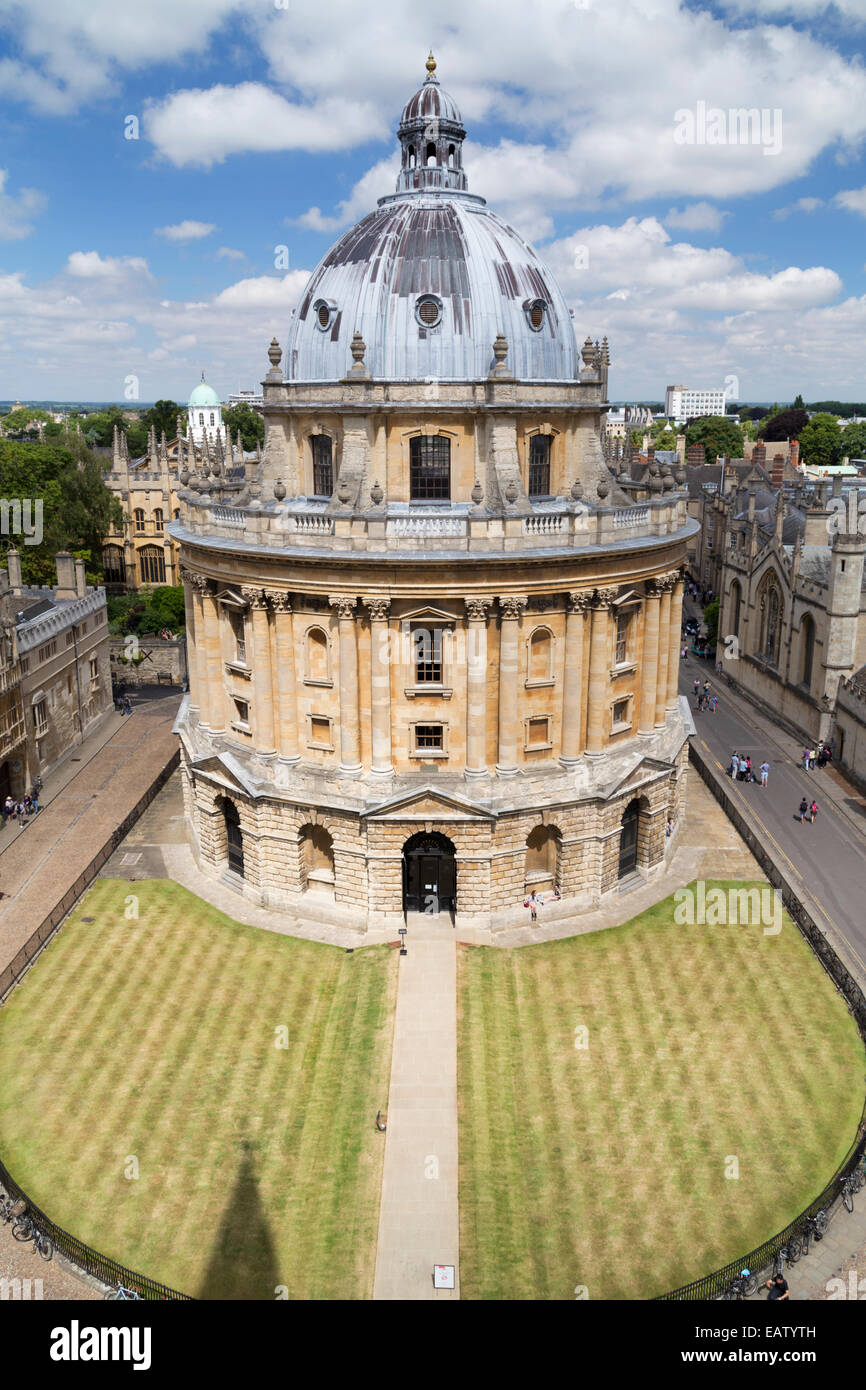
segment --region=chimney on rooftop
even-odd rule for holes
[[[74,599],[77,595],[76,586],[75,563],[73,555],[69,552],[59,552],[56,556],[57,586],[56,599]]]
[[[13,594],[20,595],[22,588],[21,563],[18,550],[11,546],[7,552],[8,579]]]
[[[81,558],[75,559],[75,586],[77,597],[81,598],[85,597],[87,589],[85,567],[85,561]]]
[[[774,456],[771,468],[771,484],[774,491],[778,491],[782,488],[784,473],[784,459],[782,455],[778,453]]]

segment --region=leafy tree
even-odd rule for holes
[[[715,416],[698,417],[689,423],[686,432],[686,448],[700,445],[704,447],[706,464],[715,464],[718,456],[725,455],[736,457],[743,457],[743,432],[739,427],[725,417]]]
[[[222,418],[233,439],[240,428],[242,444],[245,451],[254,451],[257,445],[264,441],[264,420],[262,415],[245,402],[224,409]]]
[[[805,405],[802,394],[798,393],[791,405],[791,409],[805,410]]]
[[[828,413],[818,413],[812,417],[799,436],[801,459],[808,466],[814,468],[825,468],[837,464],[841,459],[843,452],[843,439],[842,432],[835,417]]]
[[[128,451],[131,459],[145,454],[147,447],[147,427],[140,417],[137,421],[126,421],[126,439]]]
[[[768,442],[777,442],[789,439],[799,439],[802,431],[808,423],[809,417],[805,409],[791,407],[791,408],[768,416],[762,422],[758,432],[759,439]]]
[[[745,439],[753,442],[757,440],[758,436],[758,425],[751,419],[741,420],[740,427]]]
[[[14,434],[21,433],[28,429],[32,421],[41,421],[45,424],[53,423],[51,414],[40,408],[24,406],[18,409],[9,411],[2,419],[4,431],[8,434]]]
[[[861,422],[848,424],[842,432],[842,441],[843,455],[853,458],[866,458],[866,420]]]
[[[749,407],[749,418],[753,421],[759,422],[770,414],[768,407],[756,406]]]
[[[707,630],[707,639],[710,646],[714,648],[717,644],[718,638],[718,627],[720,607],[720,600],[716,596],[704,609],[703,617]]]
[[[161,586],[148,593],[120,596],[108,596],[109,632],[117,636],[158,632],[166,627],[177,633],[185,628],[185,611],[183,585],[173,586]]]
[[[160,399],[150,409],[143,413],[143,421],[146,431],[154,427],[158,441],[164,429],[167,440],[173,439],[177,433],[177,416],[185,413],[183,408],[173,401],[165,399]]]
[[[674,431],[668,427],[654,439],[654,445],[657,451],[667,451],[676,449],[676,435]]]
[[[63,549],[80,555],[92,564],[95,579],[100,575],[103,539],[113,523],[121,526],[123,517],[121,505],[104,484],[102,467],[90,454],[81,439],[39,443],[0,441],[0,496],[9,501],[20,500],[22,521],[30,520],[31,535],[10,535],[8,544],[15,544],[20,553],[23,579],[28,584],[52,583],[55,574],[54,555]],[[37,544],[28,544],[39,535],[37,503],[41,503],[41,537]],[[93,556],[101,557],[99,563],[93,564]]]

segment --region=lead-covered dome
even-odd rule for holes
[[[366,344],[365,363],[372,378],[395,380],[477,380],[487,376],[493,364],[492,344],[500,332],[508,340],[508,370],[523,380],[574,380],[580,364],[570,314],[560,288],[530,245],[479,198],[468,193],[462,164],[463,126],[455,103],[439,88],[431,55],[427,81],[406,106],[398,132],[403,156],[396,194],[380,199],[377,209],[344,234],[315,269],[291,324],[286,361],[287,378],[294,381],[341,380],[351,365],[350,342],[357,331]]]

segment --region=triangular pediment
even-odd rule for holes
[[[241,609],[247,609],[249,604],[239,591],[230,587],[226,587],[219,592],[216,596],[217,602],[229,607]]]
[[[205,775],[230,791],[248,796],[256,796],[256,789],[252,782],[236,767],[229,765],[235,760],[213,754],[191,759],[191,765],[194,771]]]
[[[494,820],[493,816],[489,810],[458,796],[444,793],[430,786],[388,799],[370,809],[364,818],[368,820],[401,820],[412,819],[437,821],[461,819],[472,820]]]
[[[633,789],[637,790],[651,778],[660,772],[667,772],[671,770],[672,764],[652,757],[646,757],[610,785],[606,790],[605,797],[619,796]]]
[[[447,622],[453,624],[458,621],[458,617],[454,613],[445,611],[429,605],[425,605],[399,615],[399,621],[419,621],[426,620],[430,621]]]

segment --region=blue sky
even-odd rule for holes
[[[611,395],[660,399],[668,382],[714,386],[735,375],[742,399],[866,398],[866,1],[718,0],[540,0],[530,8],[513,0],[405,4],[384,0],[372,10],[342,1],[155,0],[140,12],[106,0],[0,0],[0,398],[122,399],[133,377],[141,399],[186,396],[202,370],[223,394],[262,379],[270,336],[285,342],[290,313],[319,257],[344,229],[393,189],[399,109],[423,78],[427,48],[436,50],[442,84],[457,100],[469,131],[466,158],[471,187],[537,245],[574,306],[577,336],[608,334],[612,347]],[[739,108],[764,111],[764,136],[755,144],[739,143],[727,113]],[[139,120],[138,139],[123,138],[129,115]],[[717,127],[700,126],[701,107]]]

